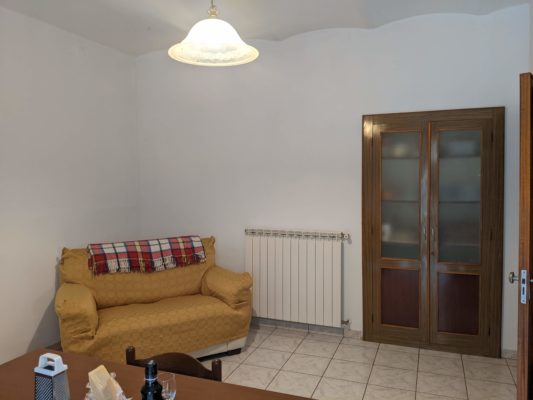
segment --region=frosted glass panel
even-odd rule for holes
[[[441,158],[450,157],[480,157],[481,149],[481,135],[479,131],[447,131],[441,133],[439,147],[440,147],[439,152]]]
[[[419,207],[417,202],[382,202],[382,256],[389,258],[396,258],[419,259]]]
[[[418,177],[419,169],[419,159],[382,159],[382,200],[407,201],[417,202],[419,195],[419,181]]]
[[[440,179],[439,197],[442,202],[451,201],[480,202],[481,182],[480,176],[481,172],[480,157],[450,158],[441,158],[439,163]]]
[[[382,239],[381,250],[382,257],[408,259],[418,259],[420,254],[419,229],[419,134],[415,132],[402,133],[383,133],[382,138],[381,195],[381,235]]]
[[[481,134],[477,131],[450,131],[440,133],[439,140],[439,260],[445,262],[468,263],[476,264],[480,263],[480,226],[481,166],[480,150],[481,146]]]
[[[416,132],[405,132],[407,133],[400,132],[396,133],[391,132],[382,134],[382,158],[419,158],[419,134]]]

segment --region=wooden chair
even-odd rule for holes
[[[136,359],[136,352],[135,347],[129,346],[126,350],[126,360],[128,365],[144,367],[150,360],[155,360],[159,370],[173,373],[218,381],[222,381],[222,362],[218,359],[212,361],[212,371],[206,368],[197,360],[188,354],[180,353],[167,353],[155,356],[145,359]]]

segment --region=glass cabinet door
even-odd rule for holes
[[[374,273],[380,289],[375,293],[379,307],[376,311],[376,322],[393,335],[408,329],[415,337],[424,338],[424,320],[425,308],[420,301],[424,296],[425,262],[423,258],[421,242],[421,182],[424,154],[424,145],[423,128],[409,122],[403,122],[395,126],[391,124],[378,128],[377,136],[379,143],[377,158],[379,165],[379,184],[376,188],[376,201],[380,211],[377,216],[380,229],[376,241],[378,256],[380,261]]]
[[[433,312],[434,322],[432,328],[435,342],[445,342],[450,335],[469,335],[472,341],[481,333],[482,311],[480,307],[482,290],[484,292],[481,250],[482,246],[482,170],[483,138],[491,132],[479,121],[438,122],[432,131],[432,175],[433,179],[432,208],[431,272]]]
[[[420,259],[420,251],[419,218],[420,208],[419,202],[420,194],[420,136],[418,132],[386,132],[381,135],[381,257],[397,259]]]

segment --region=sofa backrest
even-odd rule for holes
[[[92,291],[98,308],[103,308],[138,303],[150,303],[166,298],[188,295],[200,294],[202,278],[206,271],[215,264],[214,237],[202,239],[206,255],[206,262],[159,272],[147,273],[125,273],[107,274],[95,276],[88,268],[88,254],[87,249],[63,249],[60,270],[61,283],[70,283],[83,284]]]

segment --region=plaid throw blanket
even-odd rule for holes
[[[150,240],[95,244],[88,245],[89,257],[89,267],[95,275],[110,273],[149,272],[159,271],[205,262],[206,257],[203,245],[199,236],[184,236],[171,238]]]

